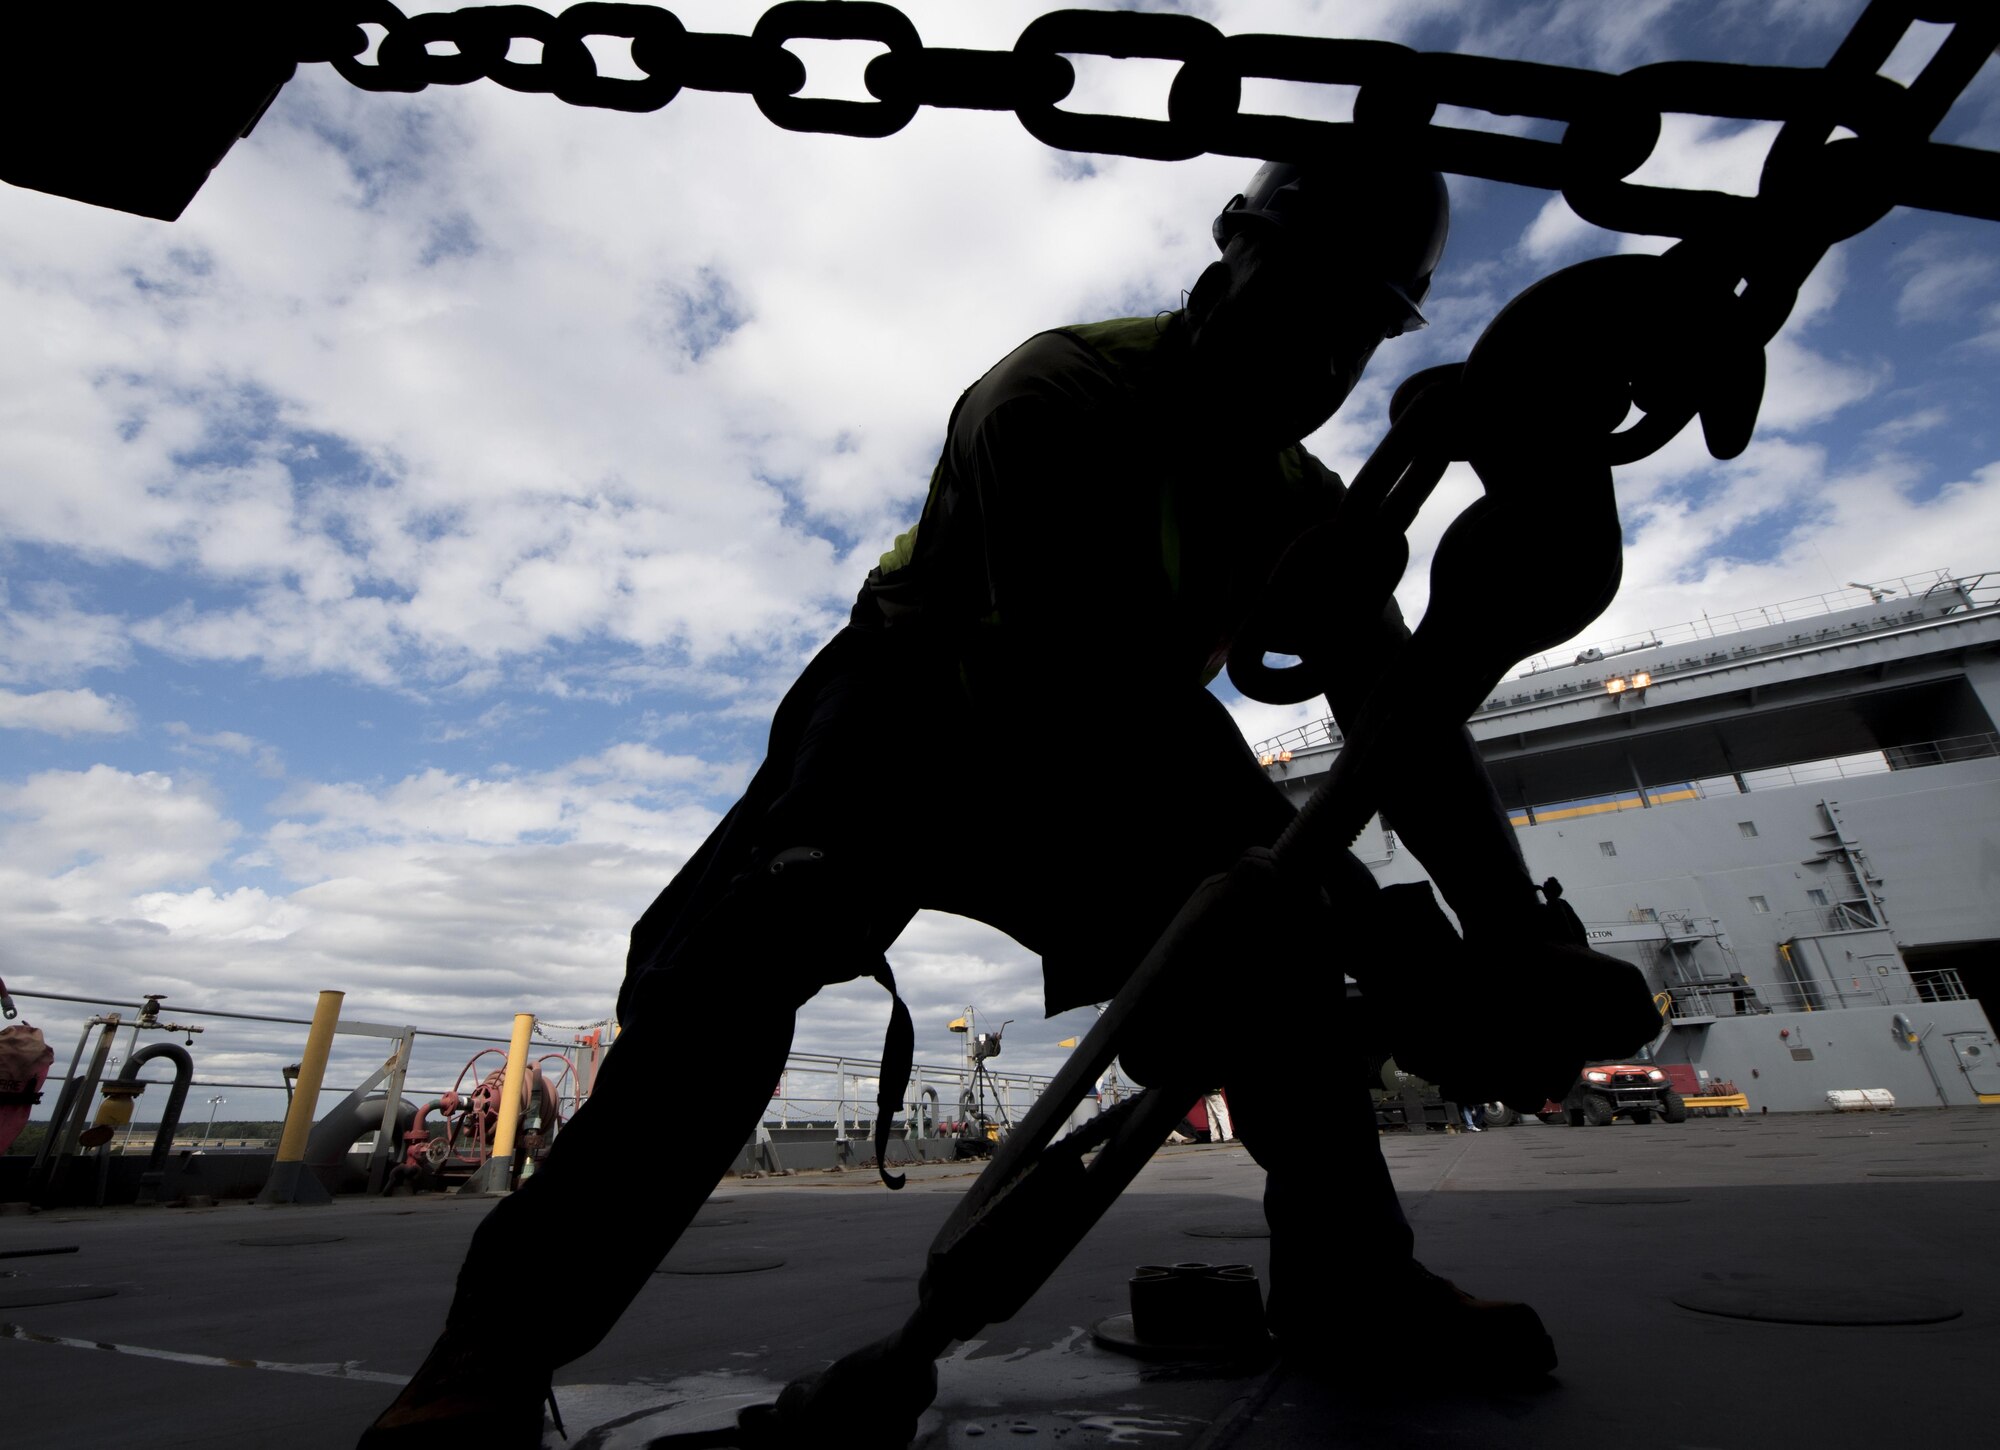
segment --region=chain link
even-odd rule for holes
[[[1873,225],[1895,204],[2000,221],[2000,154],[1928,139],[2000,42],[2000,7],[1987,0],[1872,0],[1824,68],[1673,61],[1614,74],[1517,60],[1423,51],[1383,41],[1224,32],[1194,16],[1153,11],[1060,9],[1032,20],[1009,51],[925,47],[909,18],[880,0],[784,0],[765,11],[748,35],[693,32],[664,7],[590,0],[553,14],[520,4],[405,15],[387,0],[322,0],[309,17],[285,22],[300,60],[328,60],[357,87],[406,92],[485,79],[580,106],[656,111],[686,89],[748,94],[769,120],[786,129],[884,138],[904,128],[923,107],[1012,111],[1030,135],[1058,149],[1174,160],[1209,154],[1297,160],[1388,150],[1446,172],[1559,192],[1584,220],[1612,231],[1677,238],[1668,274],[1726,367],[1733,384],[1696,395],[1701,368],[1688,359],[1680,384],[1651,383],[1654,407],[1606,445],[1613,462],[1645,457],[1699,412],[1719,457],[1747,445],[1762,388],[1761,351],[1790,314],[1802,283],[1830,246]],[[1780,123],[1754,196],[1629,181],[1656,150],[1667,114]],[[1078,56],[1175,62],[1166,120],[1066,110]],[[802,38],[881,46],[863,72],[868,101],[802,97],[809,69],[786,45]],[[1338,122],[1242,110],[1244,82],[1257,79],[1354,89],[1353,120]],[[1907,88],[1877,73],[1918,18],[1952,28],[1922,72]],[[1529,118],[1562,127],[1558,139],[1438,122],[1441,108],[1499,118]],[[589,41],[625,40],[640,79],[601,75]],[[517,41],[539,42],[538,60],[512,58]],[[371,64],[364,25],[384,30]]]
[[[1670,61],[1615,74],[1515,60],[1422,51],[1383,41],[1225,33],[1195,16],[1145,11],[1058,10],[1031,21],[1010,52],[925,47],[908,17],[877,0],[783,0],[765,12],[748,35],[692,32],[664,7],[590,0],[554,14],[520,4],[405,15],[388,0],[325,0],[318,25],[299,27],[301,58],[328,59],[357,87],[405,92],[484,79],[580,105],[642,112],[667,106],[684,88],[746,94],[779,127],[877,138],[901,131],[921,108],[1011,110],[1036,139],[1066,150],[1180,160],[1204,154],[1290,158],[1386,142],[1443,171],[1561,192],[1584,218],[1612,230],[1685,238],[1752,227],[1760,198],[1626,181],[1654,150],[1664,113],[1782,122],[1798,133],[1773,151],[1767,174],[1795,210],[1814,188],[1787,182],[1786,170],[1819,188],[1827,217],[1850,230],[1859,216],[1900,204],[2000,221],[2000,155],[1926,139],[2000,38],[2000,6],[1875,0],[1824,69]],[[1178,62],[1165,120],[1061,109],[1075,82],[1070,55]],[[861,42],[887,48],[864,71],[869,101],[802,98],[808,68],[786,45],[797,39]],[[1357,88],[1353,122],[1242,112],[1243,82],[1256,79]],[[1951,37],[1920,78],[1907,89],[1874,73],[1919,13],[1953,22]],[[1436,123],[1439,107],[1560,123],[1560,141]],[[601,75],[588,41],[625,40],[642,80]],[[367,23],[385,30],[372,64],[361,63]],[[510,59],[515,41],[540,42],[538,61]],[[1871,193],[1872,206],[1856,208],[1854,191]],[[1829,143],[1834,126],[1854,134]]]

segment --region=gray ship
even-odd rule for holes
[[[1634,962],[1645,972],[1664,1015],[1662,1035],[1644,1055],[1704,1096],[1740,1091],[1752,1112],[1799,1112],[1860,1105],[2000,1105],[2000,782],[2000,573],[1966,576],[1939,571],[1667,629],[1587,650],[1566,662],[1534,661],[1500,684],[1469,722],[1536,880],[1558,877],[1598,949]],[[1343,747],[1337,724],[1327,719],[1256,747],[1273,778],[1302,801]],[[1424,869],[1377,817],[1354,848],[1384,884],[1424,879]],[[1496,1002],[1514,989],[1496,979]]]

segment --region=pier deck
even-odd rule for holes
[[[1288,1450],[1294,1446],[1709,1447],[1987,1442],[1993,1430],[1992,1372],[2000,1351],[2000,1108],[1708,1120],[1584,1129],[1526,1124],[1479,1134],[1388,1135],[1382,1142],[1429,1265],[1482,1294],[1529,1299],[1547,1320],[1563,1361],[1554,1379],[1480,1393],[1428,1346],[1372,1336],[1367,1304],[1327,1304],[1360,1353],[1417,1367],[1424,1394],[1360,1394],[1294,1368],[1247,1371],[1136,1362],[1094,1345],[1088,1327],[1126,1309],[1125,1282],[1138,1263],[1265,1262],[1257,1168],[1236,1144],[1165,1149],[1059,1276],[1015,1320],[952,1352],[919,1443],[928,1450],[1006,1444],[1187,1446],[1191,1450]],[[107,1209],[0,1215],[0,1371],[9,1425],[40,1447],[136,1444],[252,1450],[346,1447],[420,1359],[440,1320],[466,1239],[491,1200],[344,1200],[328,1208]],[[556,1379],[571,1446],[623,1450],[674,1430],[706,1427],[897,1323],[911,1303],[924,1249],[975,1166],[931,1165],[895,1195],[861,1172],[727,1181],[610,1340]],[[492,1332],[528,1334],[565,1313],[564,1284],[541,1264],[520,1265],[520,1321]]]

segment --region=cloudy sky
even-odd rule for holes
[[[1212,255],[1207,222],[1252,168],[1231,158],[1164,164],[1050,151],[1003,114],[927,112],[887,141],[782,133],[745,97],[690,92],[654,115],[581,110],[488,85],[374,96],[307,66],[174,225],[0,187],[0,410],[0,975],[17,988],[307,1016],[316,988],[343,988],[351,1015],[500,1033],[515,1009],[580,1024],[609,1012],[629,925],[731,802],[759,758],[769,710],[800,666],[840,622],[866,568],[915,514],[956,393],[1023,338],[1049,325],[1170,308]],[[1758,441],[1734,464],[1712,465],[1692,433],[1619,479],[1628,543],[1625,590],[1591,639],[1924,570],[2000,567],[2000,249],[1992,226],[1902,210],[1826,259],[1774,349]],[[1674,57],[1817,65],[1846,33],[1861,0],[1234,1],[1176,5],[1232,30],[1341,35],[1614,70]],[[1533,279],[1589,255],[1661,244],[1597,231],[1548,194],[1454,177],[1455,231],[1425,332],[1384,348],[1360,391],[1311,446],[1350,474],[1379,435],[1392,385],[1413,369],[1461,357],[1499,306]],[[925,915],[893,955],[929,1061],[956,1057],[944,1023],[969,1003],[1012,1028],[1005,1065],[1050,1070],[1088,1014],[1038,1022],[1039,974],[1019,947],[967,921]],[[1638,180],[1749,191],[1774,127],[1672,118]],[[1004,48],[1045,4],[905,3],[927,43]],[[826,994],[802,1021],[801,1049],[874,1053],[887,1004],[868,984]],[[1082,61],[1072,108],[1161,115],[1171,65]],[[202,1077],[271,1081],[298,1039],[218,1024],[202,1042]],[[1093,790],[1087,752],[1141,727],[1114,699],[1049,698],[1079,739],[1078,792]],[[2000,148],[2000,82],[1991,63],[1938,135]],[[800,42],[816,94],[854,96],[870,47]],[[1454,478],[1419,525],[1405,608],[1421,612],[1428,544],[1477,485]],[[1250,106],[1339,117],[1350,98],[1268,84]],[[968,763],[938,740],[912,756],[912,789],[944,789]],[[746,32],[761,6],[680,3],[690,28]],[[24,1002],[67,1061],[83,1010]],[[1312,715],[1235,704],[1252,740]],[[1938,31],[1923,26],[1886,69],[1914,76]],[[224,1115],[276,1113],[281,1099],[245,1093]]]

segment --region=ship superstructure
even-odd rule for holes
[[[1964,576],[1938,571],[1613,641],[1563,662],[1533,661],[1502,682],[1469,722],[1536,880],[1557,876],[1599,949],[1637,963],[1659,996],[1666,1026],[1652,1058],[1690,1064],[1706,1082],[1733,1081],[1757,1110],[1824,1110],[1828,1092],[1888,1088],[1902,1105],[2000,1103],[2000,805],[2000,573]],[[1330,719],[1256,747],[1275,780],[1302,800],[1343,747]],[[1355,847],[1383,883],[1425,879],[1424,869],[1377,817]],[[1492,963],[1496,1030],[1531,1020],[1536,989],[1503,958]]]

